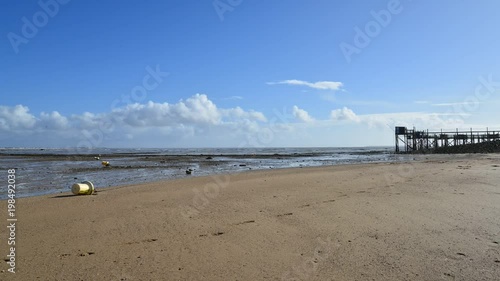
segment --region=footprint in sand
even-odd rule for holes
[[[239,225],[251,223],[255,223],[255,220],[247,220],[249,221],[245,221],[238,223],[234,224],[236,225]]]
[[[219,236],[223,234],[224,234],[224,232],[218,231],[213,233],[210,235],[215,236]],[[209,235],[207,234],[200,234],[199,237],[206,237]]]
[[[328,203],[335,202],[335,199],[331,199],[329,200],[321,201],[321,203]],[[309,207],[312,205],[310,204],[305,204],[298,207],[301,208]],[[319,203],[314,203],[317,204],[321,204]],[[285,213],[284,215],[286,215]],[[279,214],[278,216],[280,216]]]
[[[141,241],[136,241],[128,242],[124,243],[128,245],[135,244],[136,244],[148,242],[154,242],[158,240],[159,239],[151,238],[150,239],[146,239]]]
[[[75,255],[82,257],[89,256],[96,254],[94,253],[96,252],[91,251],[87,251],[89,252],[82,252]],[[65,254],[60,254],[59,257],[62,257],[60,258],[71,256],[71,254],[67,253],[63,253]]]
[[[453,274],[447,273],[443,273],[444,275],[450,278],[454,278],[452,279],[455,280],[455,276]]]
[[[494,242],[492,242],[496,244],[495,246],[491,246],[486,252],[486,256],[491,257],[495,263],[500,263],[500,259],[498,258],[500,254],[500,250],[495,248],[499,244]]]

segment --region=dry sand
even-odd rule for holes
[[[18,200],[17,245],[16,274],[7,273],[7,263],[1,267],[0,280],[500,280],[500,154],[486,155],[420,156],[420,160],[411,163],[354,165],[313,168],[257,171],[217,177],[202,177],[106,189],[93,196],[52,195]],[[7,247],[5,226],[2,231],[1,252],[4,257]],[[6,201],[0,205],[6,211]]]

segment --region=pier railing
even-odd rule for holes
[[[457,129],[454,131],[431,131],[427,130],[421,131],[414,129],[409,129],[405,127],[395,127],[395,149],[396,153],[410,153],[422,151],[427,151],[431,152],[441,147],[470,145],[500,140],[500,130],[494,130],[492,131],[487,128],[484,130],[474,130],[460,131]]]

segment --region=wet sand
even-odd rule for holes
[[[17,238],[16,274],[7,273],[7,263],[2,266],[1,280],[498,280],[500,271],[500,154],[485,155],[444,155],[418,156],[420,160],[408,163],[346,165],[327,167],[254,171],[231,175],[200,177],[105,189],[92,196],[72,196],[68,193],[19,199],[17,203]],[[1,245],[3,256],[8,246],[5,240]],[[0,206],[6,211],[6,200]],[[1,236],[6,240],[5,226]]]

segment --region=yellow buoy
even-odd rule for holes
[[[94,193],[95,189],[95,188],[92,182],[88,181],[85,181],[81,183],[76,183],[72,185],[72,193],[76,195],[90,195]]]

